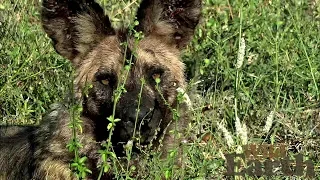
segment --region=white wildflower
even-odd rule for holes
[[[242,129],[240,121],[240,120],[236,115],[235,123],[235,127],[237,136],[240,137],[240,132],[241,134]]]
[[[182,93],[183,95],[184,101],[189,109],[190,110],[192,110],[192,103],[188,95],[183,89],[179,87],[179,88],[176,89],[178,93]]]
[[[242,126],[240,120],[237,115],[236,117],[235,123],[236,133],[238,137],[240,137],[242,144],[242,145],[246,145],[248,141],[247,130],[247,128],[244,122]]]
[[[241,139],[242,141],[242,145],[246,145],[248,142],[248,134],[247,127],[245,123],[243,123],[242,128],[242,134]]]
[[[243,152],[242,146],[240,145],[238,145],[236,151],[237,154],[242,154]]]
[[[221,149],[219,149],[219,153],[221,158],[225,160],[226,160],[226,156],[225,158],[224,154]]]
[[[126,149],[132,149],[133,145],[133,141],[131,140],[129,140],[125,146]]]
[[[238,53],[238,56],[236,66],[237,69],[241,68],[243,64],[245,53],[245,45],[246,47],[245,43],[245,39],[243,37],[242,39],[241,37],[240,42]]]
[[[220,123],[218,123],[218,129],[220,129],[222,131],[225,138],[228,146],[229,148],[233,146],[234,144],[234,142],[230,132]]]
[[[263,129],[264,132],[267,133],[268,133],[272,126],[273,121],[275,112],[273,111],[271,111],[267,118],[265,125]]]

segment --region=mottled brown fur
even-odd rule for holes
[[[56,104],[52,106],[51,111],[47,114],[39,127],[26,127],[23,129],[18,129],[15,127],[0,127],[0,131],[4,133],[0,137],[0,170],[9,180],[22,179],[47,179],[72,179],[72,175],[69,164],[73,158],[73,156],[66,147],[67,143],[71,140],[71,130],[68,126],[70,122],[69,113],[63,105]],[[78,135],[78,138],[83,145],[80,151],[80,155],[84,155],[93,160],[98,161],[98,157],[96,153],[99,147],[94,139],[92,121],[83,121],[83,133]],[[91,169],[97,164],[88,164]]]
[[[191,38],[200,16],[200,0],[143,0],[137,14],[140,23],[135,30],[144,32],[144,38],[137,43],[125,28],[119,29],[113,29],[108,17],[104,15],[102,8],[92,0],[43,0],[42,21],[44,29],[53,42],[54,47],[59,54],[71,61],[76,69],[75,88],[75,97],[82,102],[83,110],[81,117],[83,124],[83,133],[79,134],[78,138],[83,146],[80,150],[80,156],[88,156],[88,167],[94,171],[92,177],[96,177],[98,172],[94,169],[99,160],[98,152],[100,142],[108,138],[107,119],[112,113],[113,102],[112,96],[120,81],[125,59],[134,53],[131,68],[125,83],[126,92],[122,96],[116,107],[116,118],[122,119],[116,125],[112,140],[114,150],[118,156],[123,155],[123,145],[132,139],[136,117],[138,125],[137,131],[140,136],[142,145],[153,142],[154,147],[159,147],[161,138],[163,147],[163,157],[170,148],[178,146],[183,136],[175,139],[170,132],[178,122],[177,131],[182,134],[188,122],[185,103],[180,106],[181,116],[179,122],[172,121],[173,115],[156,89],[153,75],[159,75],[161,80],[159,86],[164,98],[174,109],[177,105],[177,88],[185,89],[184,66],[180,59],[180,52],[187,44]],[[70,121],[70,116],[63,106],[56,106],[44,119],[39,127],[31,127],[24,130],[18,130],[11,127],[0,128],[0,172],[4,172],[8,179],[26,179],[30,178],[39,179],[73,179],[69,164],[73,158],[73,154],[69,152],[66,147],[72,136],[72,132],[68,125]],[[146,82],[143,87],[140,105],[140,112],[135,112],[138,107],[138,97],[141,87],[142,77]],[[91,85],[87,93],[82,92],[87,85]],[[122,46],[123,41],[128,44],[127,49]],[[154,139],[156,128],[159,131]]]

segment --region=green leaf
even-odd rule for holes
[[[92,171],[90,169],[86,168],[85,167],[85,172],[92,174]]]
[[[81,174],[81,176],[84,180],[86,176],[86,172],[84,170]]]
[[[73,125],[71,124],[68,125],[69,128],[73,128]]]
[[[171,172],[168,170],[166,170],[165,173],[165,179],[170,179],[171,175]]]
[[[111,152],[108,153],[114,158],[117,158],[115,153]]]
[[[67,144],[67,148],[69,152],[75,151],[74,150],[75,148],[74,147],[72,143],[72,142],[69,144]]]
[[[102,154],[102,158],[103,162],[106,162],[106,154],[104,154],[106,153]]]
[[[113,122],[118,122],[122,120],[118,118],[117,118],[113,120],[115,121]]]
[[[131,173],[132,172],[136,170],[136,166],[132,165],[130,168]]]
[[[76,142],[76,147],[81,148],[83,147],[81,143],[80,142]]]
[[[113,116],[110,116],[106,119],[109,120],[110,122],[114,122],[114,117]]]
[[[126,71],[129,71],[130,69],[130,65],[126,65],[125,68]]]
[[[202,69],[200,69],[200,74],[203,75],[204,74],[204,70]]]
[[[79,163],[83,164],[87,159],[87,157],[86,156],[82,157],[79,161]]]
[[[75,162],[71,164],[71,167],[78,167],[79,165],[79,164]]]
[[[110,166],[107,164],[105,165],[103,171],[104,169],[104,173],[107,173],[109,170]]]
[[[204,59],[205,65],[209,65],[210,64],[210,60],[209,59],[205,59],[205,61]]]
[[[143,78],[140,79],[141,83],[141,84],[145,84],[146,82],[147,81]]]
[[[169,156],[171,157],[171,158],[175,156],[176,152],[174,151],[172,151]]]
[[[81,124],[77,124],[77,128],[79,129],[81,135],[83,132],[83,130]]]
[[[158,85],[161,81],[161,79],[160,78],[156,78],[155,81]]]
[[[108,130],[110,130],[113,126],[112,122],[111,124],[110,122],[107,127]]]

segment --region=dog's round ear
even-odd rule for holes
[[[159,37],[163,37],[166,42],[171,43],[175,43],[179,49],[184,48],[189,42],[193,36],[196,27],[199,22],[200,17],[201,13],[201,0],[143,0],[138,10],[137,19],[140,23],[136,28],[137,31],[142,31],[147,36],[151,34],[155,34]]]
[[[54,47],[59,54],[73,62],[74,58],[79,55],[85,54],[89,51],[100,41],[106,36],[115,34],[108,17],[104,15],[103,9],[93,0],[43,0],[42,15],[42,22],[44,30],[53,41]]]

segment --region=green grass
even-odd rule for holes
[[[173,170],[173,177],[183,174],[184,179],[223,179],[226,171],[226,166],[223,154],[234,152],[246,141],[239,137],[247,132],[248,139],[247,143],[259,143],[263,142],[273,144],[286,143],[289,148],[288,155],[300,153],[312,160],[316,166],[320,165],[320,31],[320,1],[316,0],[266,1],[258,1],[254,0],[240,1],[204,0],[203,18],[192,43],[185,52],[183,58],[187,65],[188,77],[190,81],[190,97],[193,103],[193,117],[190,126],[189,141],[185,146],[184,153],[187,163],[184,169]],[[69,62],[55,53],[50,41],[41,28],[39,17],[40,1],[26,0],[6,0],[0,2],[0,124],[31,124],[38,123],[50,104],[56,102],[61,102],[68,93],[72,82],[72,68]],[[125,18],[125,23],[129,23],[133,10],[139,4],[125,1],[105,1],[101,3],[106,7],[114,23],[118,25],[120,20]],[[164,175],[170,165],[169,161],[161,162],[156,158],[147,155],[145,160],[141,162],[146,168],[141,169],[140,173],[151,179]],[[238,57],[241,37],[245,40],[244,61],[241,67],[236,68]],[[273,114],[272,128],[267,132],[263,131],[266,121]],[[207,133],[213,134],[213,140],[206,142],[201,142],[201,137]],[[228,146],[224,128],[231,134],[234,143]],[[247,130],[236,128],[236,116],[240,120],[242,127],[245,123]],[[209,105],[213,108],[204,112],[201,108]],[[320,174],[319,168],[316,167],[316,173]],[[277,179],[285,179],[280,174]]]

